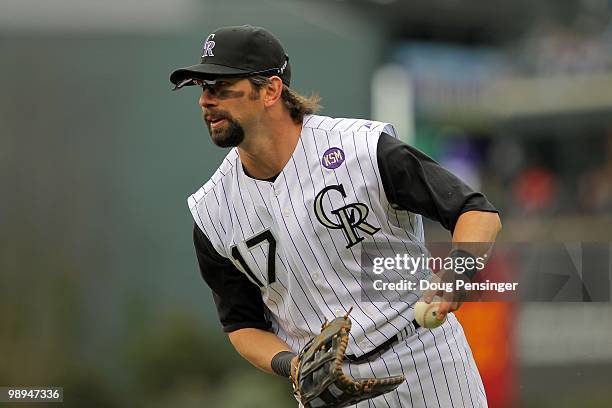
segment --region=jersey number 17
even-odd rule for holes
[[[275,268],[276,246],[276,240],[270,231],[271,230],[266,230],[252,237],[245,241],[247,248],[251,250],[265,241],[268,241],[267,270],[267,285],[271,284],[275,282]],[[236,244],[231,247],[231,256],[236,263],[238,263],[243,270],[251,279],[255,283],[260,287],[266,286],[253,272],[248,265],[239,250]]]

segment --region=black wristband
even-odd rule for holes
[[[477,266],[476,257],[467,251],[460,249],[456,249],[451,251],[448,257],[452,258],[456,261],[458,259],[462,259],[461,266],[457,265],[455,261],[455,265],[454,272],[459,275],[463,275],[472,281],[474,277],[479,270]],[[462,270],[461,272],[457,271],[459,266]]]
[[[281,351],[274,356],[271,361],[271,367],[274,372],[280,376],[285,377],[290,377],[291,373],[291,361],[297,354],[287,351]]]

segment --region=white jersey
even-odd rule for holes
[[[296,351],[321,329],[322,318],[331,319],[353,307],[351,315],[353,326],[349,354],[361,355],[375,348],[407,326],[413,319],[411,306],[419,297],[415,294],[402,294],[386,303],[373,303],[361,298],[360,243],[364,240],[387,244],[393,242],[424,242],[422,216],[392,208],[385,196],[376,160],[376,147],[381,131],[395,137],[395,130],[391,124],[355,119],[339,119],[313,115],[305,117],[302,133],[292,157],[273,183],[253,179],[245,175],[236,149],[231,150],[220,167],[210,180],[188,200],[194,219],[221,255],[230,259],[255,283],[261,286],[263,300],[272,315],[279,335]],[[270,249],[269,239],[275,240],[274,281],[270,284],[268,272]],[[246,242],[267,232],[272,236],[250,245]],[[357,219],[348,220],[352,213]]]
[[[395,335],[401,340],[383,353],[377,353],[360,363],[346,362],[345,370],[356,377],[404,374],[408,380],[393,393],[363,402],[357,406],[402,407],[448,406],[467,407],[487,406],[484,390],[460,325],[451,313],[443,325],[433,331],[413,326],[413,306],[420,293],[384,291],[384,302],[371,300],[361,286],[361,246],[367,241],[382,245],[404,245],[408,253],[416,247],[425,249],[422,216],[391,205],[385,193],[377,160],[377,145],[382,132],[396,138],[395,128],[387,123],[355,119],[340,119],[308,114],[304,119],[301,136],[289,161],[273,182],[253,179],[245,174],[236,148],[232,149],[210,180],[187,200],[196,223],[218,253],[229,260],[259,288],[275,333],[297,353],[319,331],[325,318],[330,320],[353,307],[351,337],[347,353],[360,357],[376,348]]]

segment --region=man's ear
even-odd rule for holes
[[[269,77],[270,81],[263,89],[265,93],[264,96],[264,103],[267,108],[272,106],[281,98],[283,86],[282,80],[277,76]]]

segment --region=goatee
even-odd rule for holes
[[[224,117],[226,123],[219,128],[215,129],[212,129],[209,122],[206,122],[212,140],[215,145],[225,148],[228,147],[237,147],[244,139],[245,135],[244,130],[241,125],[230,117]]]

